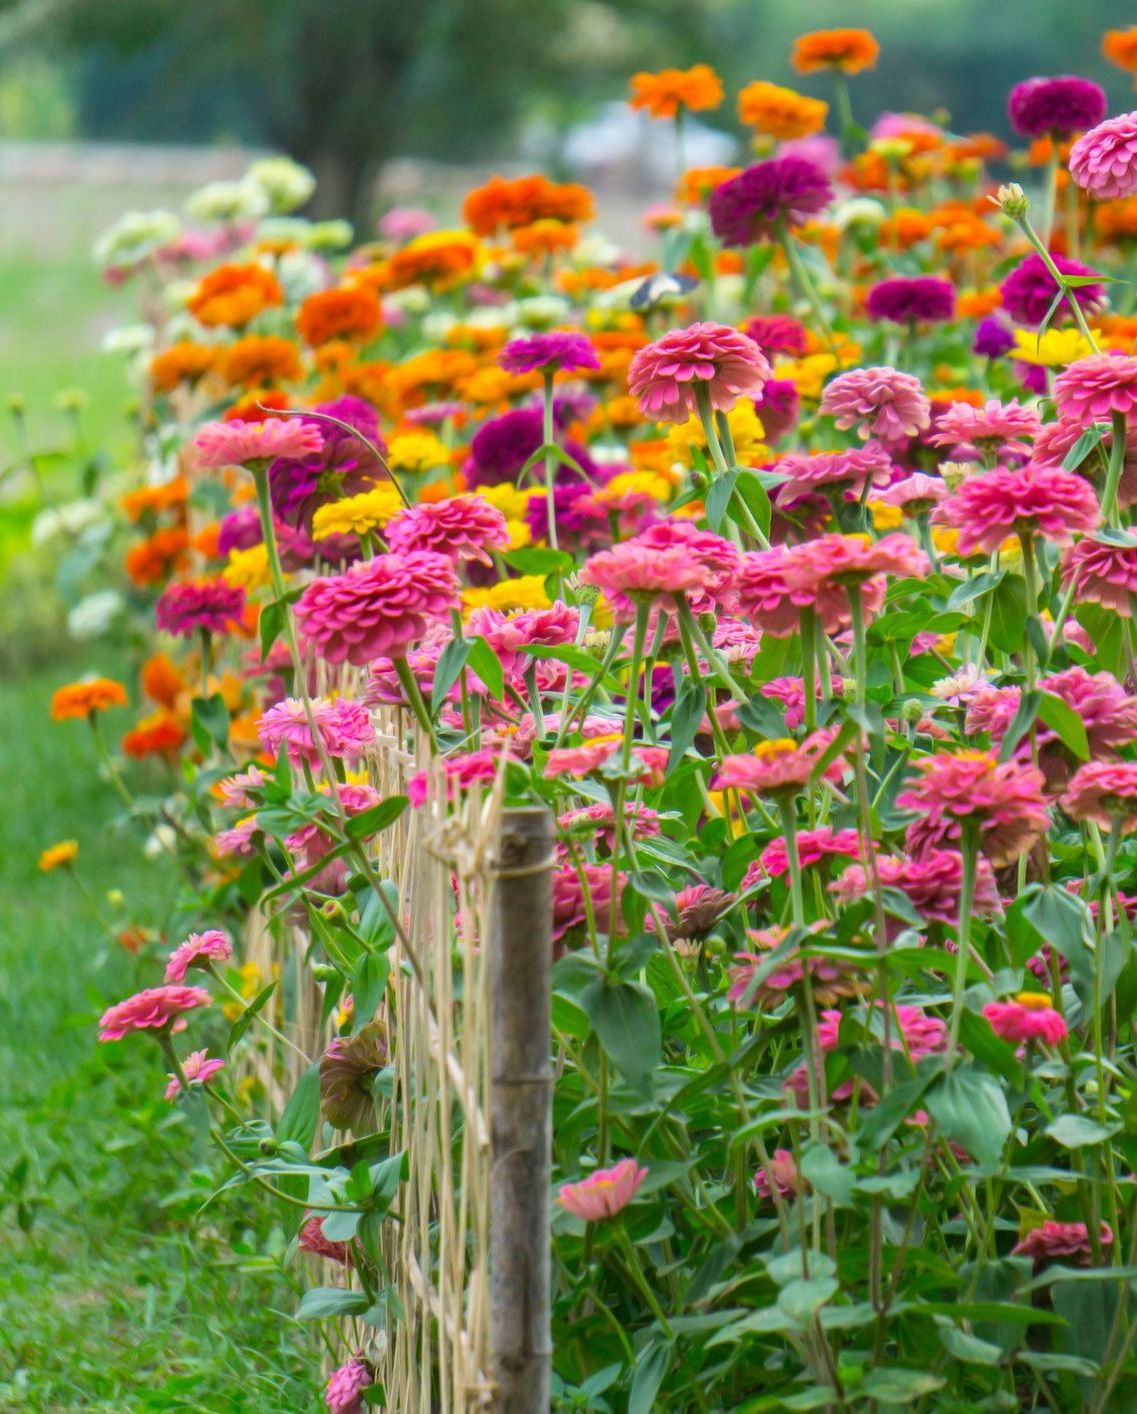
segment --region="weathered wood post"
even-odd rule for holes
[[[549,1414],[551,1365],[549,1193],[550,1186],[552,897],[553,825],[551,813],[542,807],[504,809],[494,875],[489,938],[489,1023],[491,1150],[491,1348],[499,1414]]]

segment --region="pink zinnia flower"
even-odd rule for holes
[[[1063,555],[1061,564],[1063,581],[1067,586],[1077,580],[1076,598],[1078,602],[1097,602],[1127,619],[1133,617],[1133,596],[1137,594],[1137,544],[1129,545],[1097,540],[1087,537],[1069,548]]]
[[[817,492],[843,491],[854,496],[859,495],[867,483],[882,485],[887,484],[892,472],[892,463],[886,448],[875,442],[862,447],[815,453],[791,453],[774,464],[770,470],[788,479],[778,489],[778,507],[785,507],[796,499]]]
[[[490,784],[495,779],[501,763],[501,753],[487,748],[444,758],[443,765],[447,800],[452,800],[458,795],[467,791],[476,784]],[[429,774],[424,768],[411,776],[407,782],[406,793],[412,807],[418,809],[427,801]]]
[[[559,942],[570,929],[585,926],[588,920],[583,891],[587,889],[593,917],[600,931],[607,931],[613,895],[613,868],[609,865],[585,864],[581,866],[583,884],[576,868],[568,864],[555,870],[552,877],[553,915],[552,936],[554,943]],[[628,877],[621,871],[615,871],[615,880],[617,929],[622,927],[618,900]]]
[[[950,446],[960,443],[974,444],[982,453],[993,454],[1030,456],[1030,446],[1022,438],[1032,439],[1038,434],[1041,425],[1039,415],[1033,410],[1022,406],[1015,400],[1005,403],[990,398],[980,409],[963,402],[952,403],[936,418],[935,431],[926,439],[934,446]]]
[[[505,371],[516,374],[524,374],[534,371],[560,371],[569,372],[601,368],[600,360],[590,340],[579,332],[558,330],[510,340],[499,353],[497,362]]]
[[[801,985],[808,969],[813,994],[816,1001],[825,1006],[830,1006],[842,998],[855,996],[862,988],[847,963],[821,956],[802,956],[800,944],[793,946],[759,982],[755,982],[756,973],[768,963],[769,955],[786,941],[789,930],[776,925],[762,930],[748,930],[748,939],[762,951],[735,953],[729,971],[728,1000],[735,1004],[744,1003],[749,996],[752,1005],[777,1005],[784,1001],[786,993]],[[823,925],[819,922],[813,926],[813,931],[819,930]]]
[[[369,709],[361,702],[340,698],[332,700],[317,698],[312,701],[312,710],[319,735],[327,755],[338,758],[362,756],[375,742]],[[263,713],[257,725],[258,736],[266,751],[277,757],[283,745],[293,766],[305,761],[314,767],[320,763],[319,745],[313,740],[303,699],[289,697],[282,700]]]
[[[1047,1261],[1074,1257],[1077,1265],[1086,1266],[1091,1264],[1093,1251],[1085,1222],[1064,1223],[1048,1219],[1038,1227],[1027,1233],[1012,1250],[1012,1254],[1030,1257],[1039,1265]],[[1104,1253],[1113,1245],[1113,1233],[1108,1224],[1102,1221],[1100,1229],[1100,1246]]]
[[[217,929],[210,929],[201,934],[193,933],[173,951],[168,960],[164,978],[165,983],[181,983],[192,968],[206,968],[215,961],[228,961],[232,955],[232,947],[225,933]]]
[[[342,1241],[333,1241],[327,1238],[323,1231],[323,1220],[320,1215],[314,1214],[305,1220],[298,1235],[299,1250],[346,1266],[350,1260],[350,1243]]]
[[[155,606],[155,622],[159,629],[176,636],[190,637],[200,629],[218,636],[232,632],[241,619],[245,605],[245,593],[243,589],[231,586],[219,577],[191,582],[172,583],[162,593]]]
[[[883,592],[885,575],[920,577],[927,574],[930,566],[925,552],[905,533],[895,532],[874,540],[863,534],[827,534],[794,548],[789,573],[790,582],[799,590],[822,595],[832,587],[867,586],[872,584]],[[865,594],[866,609],[871,607]]]
[[[756,1195],[762,1199],[769,1199],[774,1188],[782,1198],[795,1197],[805,1185],[799,1173],[793,1153],[787,1149],[775,1149],[768,1168],[760,1166],[754,1175],[753,1184]]]
[[[1066,457],[1087,429],[1079,419],[1063,418],[1056,422],[1045,424],[1041,429],[1034,446],[1033,458],[1036,463],[1062,465]],[[1118,490],[1118,505],[1124,509],[1137,501],[1137,421],[1126,425],[1126,446]],[[1092,480],[1101,479],[1112,445],[1112,425],[1098,424],[1102,432],[1098,454],[1087,457],[1075,470]]]
[[[403,554],[384,554],[351,566],[341,575],[316,579],[309,584],[294,609],[301,631],[325,661],[363,666],[382,656],[400,657],[415,640],[421,638],[430,622],[442,618],[459,605],[459,590],[453,562],[446,556],[422,550]]]
[[[1011,1000],[991,1002],[983,1007],[983,1014],[999,1038],[1014,1044],[1038,1039],[1049,1046],[1055,1046],[1067,1036],[1068,1030],[1065,1020],[1053,1006],[1051,996],[1042,993],[1022,992]]]
[[[858,831],[853,828],[836,830],[826,825],[817,829],[798,831],[796,838],[799,861],[803,869],[830,856],[860,857],[860,841]],[[785,838],[779,837],[765,846],[756,862],[750,866],[743,880],[744,890],[759,878],[763,872],[771,877],[780,877],[789,871],[789,858]],[[750,883],[750,870],[755,870],[755,878]]]
[[[369,1365],[356,1357],[332,1372],[325,1389],[325,1402],[331,1414],[364,1414],[363,1390],[374,1383],[374,1375]]]
[[[578,832],[586,838],[604,846],[610,853],[615,849],[616,835],[616,820],[611,803],[599,803],[562,813],[557,820],[558,828],[566,834]],[[635,840],[657,836],[661,833],[660,817],[657,811],[634,802],[626,802],[625,816],[630,833]]]
[[[729,541],[683,522],[662,522],[630,539],[592,556],[581,569],[581,580],[603,590],[617,618],[634,617],[637,602],[655,601],[671,611],[677,610],[676,595],[693,594],[695,611],[712,608],[728,588],[740,562],[740,553]]]
[[[916,912],[929,921],[939,921],[955,928],[959,924],[963,866],[962,856],[955,850],[930,849],[914,859],[880,855],[877,859],[877,870],[882,887],[898,889],[907,896]],[[976,915],[983,916],[999,912],[1001,903],[991,866],[986,858],[980,857],[977,863],[973,910]],[[874,887],[872,876],[862,863],[850,867],[830,885],[830,890],[842,903],[865,897]]]
[[[207,423],[197,432],[192,445],[195,466],[200,469],[225,467],[236,465],[254,466],[263,465],[278,457],[298,459],[317,454],[322,450],[322,435],[316,426],[299,418],[270,418],[260,421],[250,422],[237,419]]]
[[[188,1083],[192,1085],[205,1086],[225,1065],[225,1061],[217,1058],[209,1058],[206,1050],[200,1050],[189,1053],[182,1062],[182,1070]],[[177,1074],[168,1074],[168,1083],[163,1097],[172,1104],[181,1089],[181,1081]]]
[[[222,780],[219,785],[220,796],[226,805],[247,809],[253,807],[256,802],[248,793],[252,790],[260,790],[267,782],[269,778],[266,772],[259,766],[254,763],[245,770]]]
[[[255,815],[250,816],[229,829],[217,831],[213,836],[213,848],[218,858],[234,857],[250,858],[255,854],[254,837],[259,829]]]
[[[978,831],[980,846],[994,866],[1009,864],[1028,851],[1048,827],[1048,812],[1042,773],[1036,768],[1015,760],[999,762],[991,752],[939,752],[916,763],[918,774],[896,798],[898,808],[915,812],[920,816],[908,829],[907,845],[916,856],[946,844],[957,845],[962,837],[964,823],[971,823]]]
[[[847,586],[826,573],[837,560],[825,546],[817,550],[818,540],[791,547],[776,545],[769,550],[744,553],[733,587],[740,611],[772,637],[789,637],[799,632],[802,608],[813,609],[824,633],[834,634],[850,626],[851,616]],[[882,605],[886,586],[882,574],[863,582],[862,600],[867,616],[874,615]],[[855,538],[836,535],[822,538],[831,543]],[[895,536],[886,539],[900,540],[907,537]]]
[[[758,688],[762,695],[782,704],[786,728],[794,732],[804,723],[805,693],[803,679],[799,677],[785,676],[773,679]],[[844,681],[836,675],[830,675],[830,695],[836,698],[841,696]],[[814,688],[815,696],[820,700],[822,683],[816,682]]]
[[[959,554],[993,553],[1009,535],[1035,534],[1059,544],[1068,544],[1075,533],[1086,533],[1094,529],[1100,520],[1100,507],[1090,483],[1076,473],[1032,462],[1021,468],[998,467],[965,479],[955,494],[940,504],[933,515],[936,523],[957,528]]]
[[[1035,77],[1016,84],[1010,91],[1007,108],[1011,123],[1017,133],[1030,137],[1070,138],[1076,132],[1083,132],[1101,122],[1107,112],[1107,96],[1099,84],[1080,76],[1066,75],[1051,77]]]
[[[459,495],[439,501],[415,505],[399,511],[386,525],[383,534],[391,551],[406,554],[418,551],[428,551],[444,554],[456,562],[477,561],[487,566],[492,564],[490,552],[508,549],[511,543],[504,514],[477,495]]]
[[[948,1029],[944,1021],[928,1014],[920,1007],[899,1003],[892,1010],[890,1033],[890,1046],[897,1051],[906,1048],[913,1061],[946,1048]],[[821,1013],[818,1022],[818,1041],[823,1051],[835,1050],[839,1043],[839,1030],[843,1014],[839,1010],[827,1009]],[[872,1003],[878,1014],[883,1012],[883,1002],[879,999]]]
[[[789,738],[761,742],[748,754],[729,755],[723,758],[713,784],[714,790],[735,789],[758,795],[798,794],[807,785],[820,759],[825,753],[837,733],[831,728],[815,732],[800,744]],[[844,758],[838,754],[825,768],[822,774],[824,779],[837,782],[842,779],[846,766]]]
[[[714,234],[728,246],[744,246],[777,237],[783,228],[802,224],[807,218],[825,209],[833,198],[833,189],[823,169],[807,157],[789,155],[774,158],[752,165],[718,186],[709,199],[708,210]]]
[[[796,357],[804,355],[808,348],[808,333],[804,323],[788,315],[778,314],[754,316],[747,320],[744,331],[761,349],[767,356],[781,352]]]
[[[178,1031],[185,1028],[184,1013],[197,1007],[209,1005],[212,999],[208,991],[200,987],[174,986],[167,985],[144,990],[106,1010],[100,1020],[99,1041],[118,1041],[132,1031],[149,1029]]]
[[[886,366],[850,370],[837,376],[823,390],[819,411],[833,417],[838,428],[847,429],[856,426],[860,437],[878,436],[894,443],[916,435],[930,425],[931,406],[918,377]]]
[[[557,1202],[574,1216],[586,1222],[601,1220],[615,1216],[632,1201],[648,1174],[648,1169],[639,1166],[634,1158],[626,1158],[607,1169],[597,1169],[587,1179],[560,1187]]]
[[[872,500],[900,508],[905,514],[917,516],[930,510],[950,494],[946,485],[940,478],[916,472],[875,493]]]
[[[1126,197],[1137,193],[1137,111],[1108,119],[1093,128],[1074,143],[1070,151],[1069,170],[1076,184],[1097,200]]]
[[[1075,361],[1057,375],[1054,385],[1054,396],[1060,415],[1086,424],[1099,421],[1110,421],[1114,412],[1130,418],[1137,409],[1137,357],[1118,354],[1090,355]]]
[[[705,321],[670,332],[657,341],[637,351],[629,365],[628,391],[638,399],[643,414],[657,421],[684,423],[697,409],[696,386],[705,386],[713,410],[728,412],[740,397],[756,395],[773,370],[757,345],[735,328]]]
[[[1078,768],[1061,800],[1062,809],[1075,820],[1095,822],[1109,829],[1115,821],[1119,821],[1124,832],[1130,832],[1137,827],[1137,762],[1090,761]]]

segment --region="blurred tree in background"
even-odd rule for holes
[[[874,108],[946,110],[957,129],[1005,131],[1004,98],[1013,82],[1036,73],[1087,72],[1106,84],[1115,107],[1127,104],[1127,81],[1099,57],[1102,30],[1137,19],[1119,0],[1053,0],[1034,8],[1007,0],[811,0],[663,0],[189,0],[0,0],[0,97],[8,75],[26,73],[28,64],[53,59],[72,99],[74,133],[90,138],[191,142],[240,141],[287,151],[316,168],[323,211],[358,211],[368,175],[390,155],[461,159],[509,156],[526,121],[561,128],[588,113],[601,100],[623,97],[631,70],[706,60],[718,68],[731,92],[758,75],[824,94],[825,79],[798,80],[787,63],[791,39],[804,29],[859,23],[874,29],[884,48],[877,72],[863,82]],[[0,114],[38,114],[43,105],[11,96]],[[736,115],[726,106],[710,120],[733,131]]]

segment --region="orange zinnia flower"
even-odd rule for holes
[[[894,246],[905,250],[927,238],[934,228],[934,222],[929,214],[910,207],[898,207],[893,215],[881,223],[879,230],[881,243],[886,246]]]
[[[829,106],[825,101],[802,95],[791,89],[763,81],[755,81],[743,88],[738,95],[738,111],[740,120],[760,133],[782,141],[813,135],[824,128]]]
[[[576,225],[547,218],[543,218],[529,226],[514,228],[511,237],[515,251],[523,255],[551,255],[559,250],[570,250],[578,244],[580,233]]]
[[[52,698],[51,715],[55,721],[90,717],[113,706],[126,706],[127,694],[122,684],[107,678],[95,678],[91,680],[67,684],[57,689]]]
[[[715,190],[725,182],[738,175],[742,168],[731,166],[707,166],[687,169],[679,178],[675,191],[675,199],[691,206],[704,201]]]
[[[142,587],[157,584],[168,578],[171,573],[184,565],[189,542],[188,534],[183,528],[160,528],[146,539],[130,547],[124,559],[124,567],[133,584]]]
[[[256,389],[242,397],[222,414],[222,419],[226,421],[237,420],[256,422],[267,420],[272,413],[263,409],[288,410],[291,405],[288,397],[284,392]]]
[[[1095,221],[1097,234],[1105,240],[1129,240],[1137,238],[1137,196],[1100,203],[1096,208]]]
[[[981,290],[957,292],[957,314],[962,318],[982,318],[999,308],[1002,302],[1001,294],[998,286],[992,286]]]
[[[1107,30],[1102,40],[1101,53],[1109,60],[1123,70],[1137,75],[1137,25],[1124,30],[1119,29]]]
[[[282,305],[284,296],[280,283],[263,265],[253,262],[243,265],[225,264],[208,273],[201,281],[187,302],[187,307],[199,323],[209,326],[242,327],[268,307]]]
[[[297,347],[286,339],[274,336],[248,336],[227,347],[222,354],[219,371],[229,384],[253,387],[280,382],[298,381],[303,375],[303,368]]]
[[[373,289],[364,284],[351,287],[340,287],[314,293],[303,301],[297,315],[297,330],[304,342],[311,346],[322,345],[333,339],[367,339],[379,331],[382,320],[379,300]]]
[[[183,475],[162,484],[153,486],[144,486],[123,495],[119,500],[120,507],[132,523],[137,523],[146,514],[156,515],[171,509],[182,509],[189,497],[189,482]]]
[[[721,80],[709,65],[697,64],[686,70],[670,68],[654,73],[640,72],[633,75],[630,81],[631,93],[629,104],[633,109],[645,111],[655,118],[674,118],[682,108],[692,111],[703,111],[715,108],[722,102],[724,91]]]
[[[827,30],[819,30],[802,35],[795,41],[791,56],[794,67],[801,73],[808,73],[827,68],[836,69],[846,74],[853,74],[874,67],[880,51],[879,44],[869,30],[860,28],[835,28]]]
[[[463,219],[474,233],[484,237],[501,230],[530,226],[541,220],[553,220],[571,223],[589,221],[594,214],[594,199],[588,188],[576,183],[556,184],[539,173],[509,180],[496,176],[467,195],[462,208]]]
[[[186,740],[186,732],[181,723],[166,710],[159,711],[139,721],[135,727],[125,733],[121,743],[122,749],[127,756],[138,759],[157,754],[168,754],[177,751]]]
[[[38,867],[43,872],[50,872],[62,867],[69,867],[77,856],[79,851],[78,841],[73,840],[63,840],[52,845],[43,850],[39,856]]]
[[[151,381],[156,391],[169,392],[183,382],[194,383],[211,370],[216,364],[218,348],[197,344],[189,340],[181,340],[153,357],[150,366]]]
[[[140,678],[142,689],[146,696],[159,705],[170,711],[186,687],[185,681],[177,667],[166,653],[158,652],[144,662],[141,669]]]
[[[464,231],[430,232],[415,239],[392,255],[386,266],[385,288],[398,290],[414,284],[425,284],[440,289],[449,288],[476,270],[481,253],[478,241]]]

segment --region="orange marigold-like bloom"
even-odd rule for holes
[[[825,101],[802,95],[789,88],[764,81],[754,81],[742,89],[738,96],[738,112],[740,120],[760,133],[782,141],[814,135],[824,128],[829,107]]]
[[[551,255],[561,250],[571,250],[578,244],[580,236],[579,228],[575,224],[562,222],[548,218],[543,218],[529,226],[515,228],[511,234],[512,245],[519,254],[530,256]]]
[[[1096,232],[1103,240],[1129,240],[1137,238],[1137,197],[1128,197],[1099,203],[1096,208],[1095,217]]]
[[[257,262],[242,265],[226,264],[218,267],[204,276],[187,302],[187,307],[199,323],[209,326],[242,327],[268,307],[282,305],[284,297],[282,287],[270,271]]]
[[[281,382],[298,381],[304,374],[298,348],[289,340],[275,336],[247,336],[227,347],[222,354],[218,371],[230,385],[254,387]]]
[[[594,214],[594,199],[588,188],[576,183],[559,184],[551,182],[540,173],[511,179],[496,176],[466,195],[462,210],[463,220],[479,236],[489,236],[500,230],[529,226],[541,220],[555,220],[571,223],[589,221]]]
[[[127,756],[138,759],[157,754],[169,754],[178,750],[186,740],[185,729],[178,719],[163,708],[159,711],[139,721],[135,727],[125,733],[121,743],[122,749]]]
[[[380,302],[374,290],[364,284],[343,286],[317,292],[307,297],[300,306],[296,319],[298,334],[308,346],[322,345],[333,339],[366,339],[377,333],[382,323]]]
[[[983,289],[959,291],[957,295],[956,304],[957,315],[962,318],[983,318],[1001,306],[1002,300],[1001,293],[998,286],[991,286]]]
[[[389,369],[386,382],[390,391],[403,399],[414,393],[421,393],[433,398],[451,390],[458,380],[475,372],[479,365],[477,360],[468,350],[450,349],[437,349],[424,351]]]
[[[713,166],[690,168],[683,172],[676,185],[675,199],[688,205],[694,205],[705,201],[715,189],[740,173],[741,167],[715,165]]]
[[[481,248],[478,241],[464,231],[427,232],[393,254],[386,264],[385,284],[388,289],[398,290],[414,284],[426,284],[440,289],[449,288],[476,271],[481,257]]]
[[[799,37],[794,44],[791,57],[794,66],[800,73],[808,73],[827,68],[833,68],[847,74],[853,74],[874,67],[880,51],[880,45],[870,31],[860,28],[835,28],[807,33]]]
[[[185,680],[171,658],[163,652],[158,652],[144,662],[140,671],[140,682],[143,691],[148,698],[168,710],[172,710],[179,697],[186,689]]]
[[[220,559],[220,537],[221,527],[220,522],[215,521],[205,525],[194,534],[190,542],[191,548],[206,559]]]
[[[63,685],[54,692],[51,703],[51,716],[54,721],[85,718],[115,706],[126,706],[127,695],[123,685],[114,680],[102,677]]]
[[[945,144],[944,150],[945,156],[949,161],[958,162],[970,160],[991,161],[1001,161],[1007,154],[1007,143],[993,134],[980,132],[955,139]]]
[[[119,500],[120,507],[132,523],[137,523],[146,514],[157,515],[172,509],[182,510],[190,495],[187,477],[180,476],[160,485],[144,486],[123,495]]]
[[[1000,246],[1002,239],[1001,235],[977,217],[969,215],[963,219],[948,224],[937,233],[936,242],[940,249],[946,251],[966,251]]]
[[[927,238],[933,231],[935,224],[930,214],[911,207],[898,207],[893,215],[881,223],[879,230],[882,245],[904,249],[908,248]]]
[[[985,395],[981,390],[959,387],[927,388],[927,395],[931,402],[938,405],[962,402],[975,407],[983,407],[985,400]]]
[[[674,118],[682,108],[693,112],[714,109],[722,102],[724,91],[722,83],[715,71],[707,64],[697,64],[686,70],[669,68],[653,73],[642,71],[633,75],[630,81],[631,95],[628,101],[632,109],[645,111],[655,118]]]
[[[146,539],[131,546],[124,557],[124,567],[133,584],[142,587],[160,583],[185,564],[189,540],[187,532],[181,527],[159,529]]]
[[[288,410],[291,405],[288,395],[282,392],[262,389],[256,389],[244,395],[222,413],[222,420],[227,421],[239,420],[249,422],[266,421],[272,414],[270,410]]]
[[[1123,70],[1137,75],[1137,26],[1132,26],[1126,29],[1108,29],[1102,39],[1101,49],[1102,55]]]
[[[56,869],[69,866],[77,856],[79,851],[78,841],[72,840],[62,840],[44,849],[39,856],[38,866],[41,872],[50,872]]]
[[[183,382],[194,383],[214,368],[219,350],[215,347],[195,343],[189,340],[181,340],[154,356],[150,364],[150,378],[155,391],[170,392]]]

